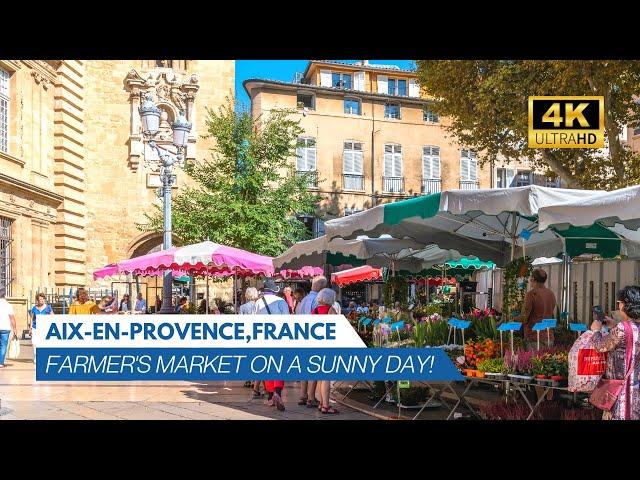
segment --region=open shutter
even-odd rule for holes
[[[419,97],[420,95],[419,86],[416,79],[410,79],[409,82],[409,90],[408,95],[411,97]]]
[[[365,72],[361,71],[363,72],[356,72],[354,75],[354,89],[360,91],[364,91],[365,89]]]
[[[329,70],[321,70],[320,73],[320,82],[321,86],[327,87],[331,87],[332,86],[332,82],[331,71]]]
[[[515,186],[514,181],[515,177],[517,173],[517,170],[513,169],[506,169],[505,173],[506,179],[506,185],[507,187],[511,187]]]
[[[431,162],[432,178],[437,179],[441,179],[441,175],[440,156],[439,147],[432,147],[431,151],[432,155],[432,164]]]
[[[378,75],[377,78],[378,89],[378,93],[384,94],[388,94],[388,77],[383,75]]]

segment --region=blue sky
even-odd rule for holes
[[[309,60],[236,60],[235,69],[236,80],[235,85],[236,95],[236,99],[248,106],[249,104],[249,99],[242,85],[243,81],[249,78],[266,78],[276,80],[291,81],[295,72],[303,72]],[[404,69],[409,69],[413,68],[413,60],[369,60],[373,64],[392,64]],[[338,60],[348,62],[354,62],[357,60]]]

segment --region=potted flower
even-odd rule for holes
[[[552,387],[562,387],[566,386],[568,373],[568,356],[566,352],[557,352],[551,356],[553,363],[553,374],[551,375]]]
[[[508,375],[510,379],[516,382],[521,382],[526,383],[533,380],[532,371],[532,359],[534,355],[533,351],[519,350],[515,352],[507,351],[507,355],[505,355],[505,362],[514,373]]]
[[[551,380],[549,380],[548,370],[549,372],[550,357],[547,353],[539,356],[532,358],[532,372],[535,377],[536,381],[539,385],[545,386]]]

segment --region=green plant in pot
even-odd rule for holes
[[[477,365],[478,370],[485,372],[486,376],[490,378],[498,379],[502,379],[507,371],[503,358],[492,358],[480,361]]]

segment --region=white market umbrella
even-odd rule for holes
[[[553,257],[564,252],[565,240],[556,230],[539,231],[537,221],[538,210],[542,207],[586,199],[594,195],[594,191],[550,188],[531,185],[531,186],[500,189],[472,190],[452,190],[381,205],[349,216],[331,220],[325,223],[326,236],[331,239],[340,238],[349,239],[361,235],[378,236],[385,234],[398,238],[410,238],[423,243],[455,250],[466,256],[472,256],[495,262],[500,268],[514,258],[517,252],[533,257]]]

